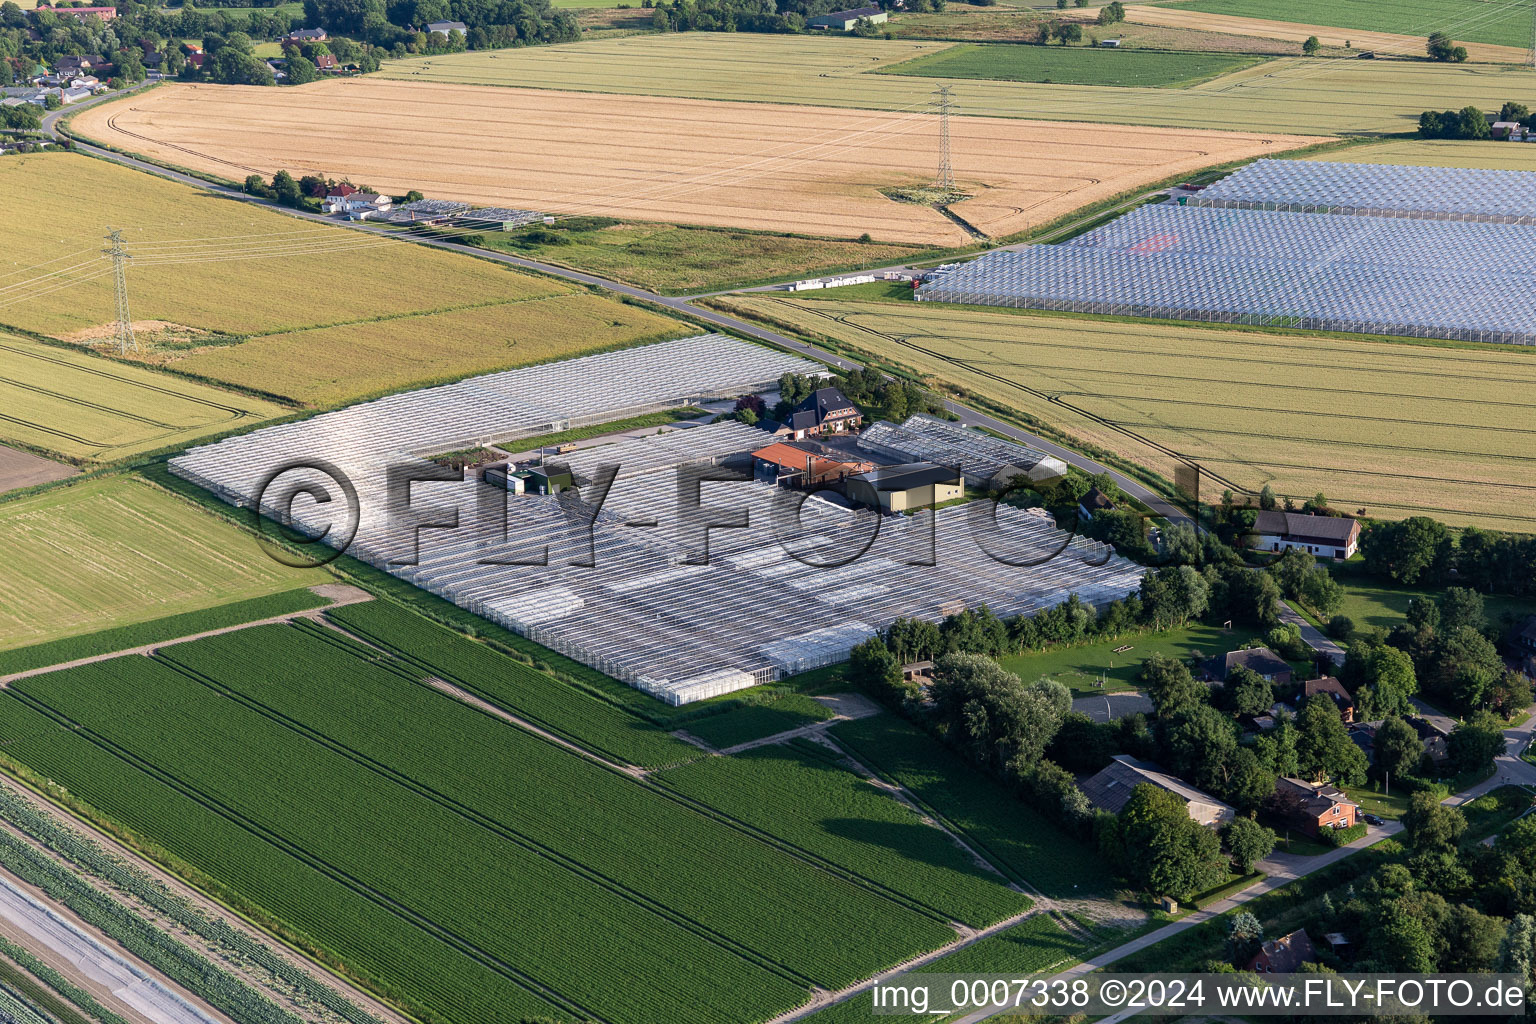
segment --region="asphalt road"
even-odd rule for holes
[[[859,369],[861,364],[821,348],[739,318],[694,304],[696,296],[670,297],[602,277],[521,257],[463,245],[447,240],[416,235],[407,236],[390,229],[362,222],[337,221],[334,217],[294,210],[197,177],[75,140],[75,150],[237,201],[255,204],[292,217],[452,251],[459,252],[599,288],[621,295],[661,306],[719,328],[822,361],[841,370]],[[1195,525],[1191,517],[1147,486],[1082,454],[988,414],[953,401],[944,404],[968,426],[983,427],[1042,450],[1090,474],[1108,473],[1121,489],[1173,523]],[[121,92],[49,113],[43,118],[43,129],[55,137],[62,137],[56,125],[60,117],[89,105],[122,97]]]

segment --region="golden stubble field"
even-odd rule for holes
[[[881,241],[959,245],[972,239],[935,209],[888,199],[880,189],[926,183],[937,170],[938,120],[923,101],[885,112],[393,81],[371,78],[327,81],[290,89],[175,84],[82,113],[72,123],[81,134],[155,159],[234,179],[277,170],[344,175],[398,195],[414,188],[434,197],[568,214],[591,214],[855,238],[866,233]],[[954,206],[955,212],[992,238],[1025,231],[1091,203],[1157,180],[1225,161],[1272,154],[1320,141],[1312,137],[957,117],[951,127],[955,177],[975,197]]]
[[[110,263],[100,255],[107,222],[121,229],[131,258],[127,271],[130,305],[144,346],[132,366],[96,355],[27,342],[30,358],[22,360],[17,340],[0,388],[0,437],[80,459],[111,460],[282,413],[280,405],[157,372],[160,367],[308,405],[327,406],[385,392],[643,341],[693,333],[689,325],[554,279],[526,274],[481,259],[294,219],[82,155],[47,154],[0,160],[0,195],[27,196],[25,215],[9,218],[0,245],[0,324],[103,350],[115,313]]]
[[[1147,466],[1172,479],[1175,462],[1166,449],[1198,462],[1205,471],[1202,498],[1218,500],[1224,482],[1255,493],[1267,482],[1280,494],[1303,499],[1321,491],[1338,507],[1392,519],[1423,512],[1449,522],[1528,532],[1536,525],[1536,438],[1525,397],[1536,383],[1536,353],[1512,346],[1436,347],[1377,341],[1048,316],[923,303],[840,299],[829,294],[821,297],[736,296],[724,301],[732,308],[827,336],[906,365],[933,381],[949,382]]]

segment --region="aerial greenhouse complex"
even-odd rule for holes
[[[344,476],[358,491],[358,525],[347,552],[674,705],[703,699],[846,659],[851,647],[901,615],[931,618],[984,604],[1000,615],[1034,613],[1076,596],[1099,607],[1137,590],[1143,571],[1102,544],[1061,531],[1047,514],[981,501],[908,516],[883,517],[753,479],[751,453],[772,440],[767,433],[733,420],[571,452],[562,458],[580,492],[513,495],[479,479],[417,483],[408,502],[387,490],[390,467],[432,468],[421,456],[541,432],[553,424],[611,421],[635,409],[763,389],[784,372],[822,373],[820,365],[719,336],[705,336],[510,371],[387,398],[204,446],[171,461],[172,471],[234,503],[281,515],[298,485],[337,489],[324,475]],[[336,546],[349,544],[336,508],[300,497],[291,507],[294,524]],[[455,508],[458,526],[442,528]]]
[[[1397,215],[1308,213],[1256,208],[1164,205],[1144,207],[1063,244],[997,252],[931,273],[915,296],[923,300],[1119,315],[1527,345],[1536,344],[1536,279],[1523,270],[1536,258],[1536,227],[1516,222],[1513,212],[1452,219],[1406,219]],[[1384,170],[1380,186],[1385,194],[1401,170],[1438,170],[1361,164],[1364,181]],[[1244,171],[1208,190],[1236,197]],[[1522,174],[1536,182],[1531,172],[1456,172],[1467,174]],[[1293,164],[1311,169],[1355,165]],[[1289,168],[1294,162],[1262,161]],[[1403,202],[1415,201],[1405,188]]]
[[[1283,210],[1510,224],[1536,224],[1536,172],[1446,167],[1261,159],[1236,171],[1188,200],[1189,205],[1250,209]]]

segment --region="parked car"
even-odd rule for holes
[[[1384,820],[1380,817],[1374,814],[1364,812],[1361,816],[1366,823],[1373,826],[1381,826],[1385,824]]]

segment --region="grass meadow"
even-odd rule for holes
[[[488,261],[313,223],[218,198],[185,186],[84,156],[51,154],[7,159],[0,167],[0,192],[29,195],[29,215],[11,224],[0,269],[8,285],[86,260],[48,285],[0,302],[0,327],[8,325],[82,344],[97,344],[110,337],[115,308],[110,269],[98,255],[104,204],[111,204],[113,224],[122,227],[130,256],[128,284],[133,316],[145,326],[142,361],[302,403],[328,405],[387,391],[689,332],[674,320],[602,297],[563,282],[517,272]],[[97,440],[123,446],[147,430],[140,424],[132,432],[100,430]],[[62,399],[55,420],[77,414]]]
[[[251,425],[288,411],[274,403],[77,349],[0,333],[0,358],[5,368],[0,380],[0,439],[15,441],[78,461],[110,461],[158,449],[185,444],[206,435]]]
[[[1226,630],[1221,627],[1197,623],[1183,628],[1047,652],[1007,656],[998,660],[1004,668],[1019,675],[1025,683],[1051,678],[1071,689],[1076,698],[1137,688],[1141,664],[1155,652],[1182,661],[1195,654],[1208,657],[1239,649],[1260,638],[1262,631],[1243,627]],[[1115,649],[1129,646],[1129,652]]]
[[[1087,86],[1116,86],[1146,88],[1181,87],[1258,64],[1262,58],[1204,52],[1172,52],[1009,45],[961,45],[878,69],[881,74]]]
[[[665,294],[688,294],[797,276],[811,276],[829,271],[896,264],[925,255],[925,247],[816,238],[761,232],[739,232],[648,223],[607,222],[607,218],[590,223],[603,225],[586,228],[581,218],[571,222],[572,226],[534,236],[551,241],[530,241],[527,231],[510,235],[486,234],[486,247],[596,273]]]
[[[1536,73],[1527,68],[1436,64],[1425,61],[1277,59],[1182,90],[965,80],[956,89],[958,113],[1048,120],[1310,134],[1400,132],[1412,130],[1424,109],[1458,109],[1469,104],[1496,110],[1504,100],[1536,95]],[[930,102],[937,80],[920,76],[866,74],[955,44],[927,41],[687,33],[613,38],[577,44],[386,61],[381,76],[410,80],[749,101],[909,111]],[[1070,55],[1092,61],[1098,54],[1074,49]]]
[[[1446,167],[1465,167],[1498,170],[1530,170],[1536,166],[1536,145],[1498,141],[1479,141],[1411,139],[1389,141],[1353,147],[1341,153],[1319,155],[1300,159],[1343,160],[1352,163],[1389,164]]]
[[[1169,5],[1181,10],[1422,36],[1442,30],[1457,40],[1521,46],[1530,38],[1530,7],[1489,0],[1350,0],[1345,4],[1330,0],[1292,0],[1280,5],[1268,0],[1183,0]]]
[[[250,535],[133,476],[113,476],[60,487],[0,504],[0,649],[17,648],[330,581],[326,571],[289,568],[265,556]]]
[[[1202,498],[1217,501],[1223,488],[1257,493],[1267,482],[1278,494],[1303,500],[1322,491],[1336,507],[1391,518],[1423,513],[1454,523],[1529,532],[1536,518],[1518,496],[1536,493],[1536,437],[1507,429],[1527,408],[1517,396],[1536,382],[1536,353],[1519,346],[1469,346],[1412,344],[1360,337],[1290,334],[1170,323],[1098,319],[823,293],[820,297],[753,295],[720,300],[723,306],[803,330],[908,367],[931,381],[957,386],[1014,414],[1116,453],[1172,479],[1172,449],[1203,466]],[[863,295],[884,295],[876,286],[863,286]]]

